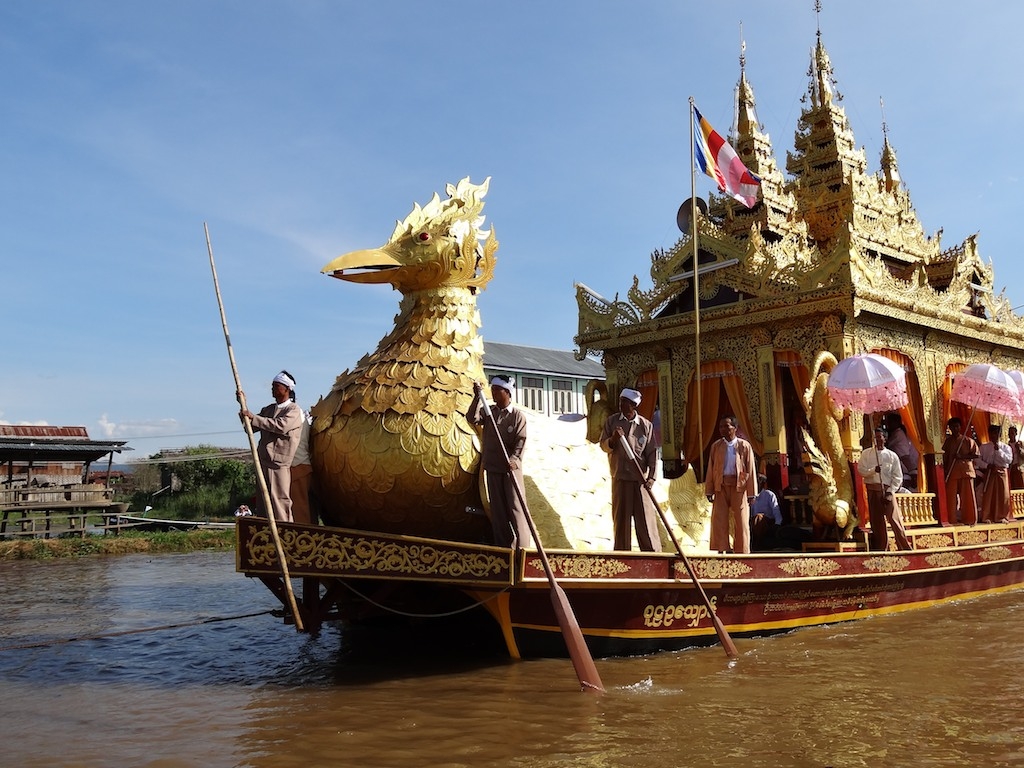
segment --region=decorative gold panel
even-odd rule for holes
[[[863,564],[866,570],[874,571],[880,573],[888,573],[906,570],[910,566],[910,562],[906,557],[900,556],[879,556],[866,559]]]
[[[781,570],[791,575],[808,576],[825,576],[839,571],[841,567],[838,562],[832,559],[825,558],[803,559],[794,558],[778,565]]]

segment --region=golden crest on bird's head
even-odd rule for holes
[[[402,292],[420,290],[445,285],[482,290],[492,277],[498,244],[493,230],[484,230],[483,199],[488,191],[490,176],[480,185],[473,185],[467,176],[456,185],[447,184],[448,199],[443,200],[436,194],[423,208],[416,204],[404,221],[399,221],[390,239],[379,248],[351,252],[340,256],[323,267],[322,272],[347,281],[363,283],[389,283]]]

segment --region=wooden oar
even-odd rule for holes
[[[250,420],[242,418],[250,446],[258,483],[269,522],[270,529],[280,565],[283,581],[297,632],[304,630],[298,606],[292,588],[284,551],[277,527],[269,492],[259,459],[256,443]],[[221,295],[208,228],[204,221],[204,226],[214,286],[220,312],[221,322],[230,362],[236,386],[236,396],[242,410],[247,410],[228,330],[225,312]]]
[[[698,591],[707,609],[721,644],[728,657],[735,658],[739,655],[738,651],[724,625],[718,616],[689,561],[674,533],[667,517],[658,502],[652,490],[647,486],[645,482],[641,481],[670,536],[677,553],[680,557],[694,585]],[[624,435],[620,437],[619,443],[634,464],[641,478],[647,477]]]
[[[557,582],[541,542],[538,531],[527,506],[524,495],[513,472],[509,468],[509,478],[523,510],[551,589],[551,599],[558,622],[582,690],[601,692],[605,690],[575,615],[564,591]],[[505,460],[507,466],[509,462],[508,452],[500,438],[495,420],[482,392],[480,398],[483,409],[487,415]]]

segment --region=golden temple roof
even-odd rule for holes
[[[899,308],[905,321],[957,333],[991,336],[993,340],[1024,342],[1024,321],[1013,313],[1005,296],[993,293],[993,269],[980,258],[975,233],[954,246],[942,248],[941,231],[925,233],[897,167],[896,154],[886,131],[878,172],[870,173],[863,148],[859,149],[845,112],[832,65],[819,31],[808,72],[808,83],[791,150],[786,153],[786,177],[778,167],[770,139],[757,119],[753,86],[747,76],[745,54],[741,54],[735,106],[736,124],[730,138],[740,158],[762,181],[758,202],[750,210],[727,195],[710,195],[707,215],[699,215],[675,246],[651,253],[651,290],[643,290],[637,277],[624,300],[598,300],[587,290],[576,289],[580,314],[579,355],[609,346],[603,341],[613,329],[617,347],[632,331],[645,332],[645,322],[663,328],[667,318],[692,312],[693,236],[695,230],[700,250],[702,314],[740,304],[748,315],[760,304],[769,305],[784,296],[829,294],[845,302],[847,317]]]

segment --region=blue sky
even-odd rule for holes
[[[742,23],[749,78],[780,166],[792,143],[817,23],[811,0],[709,4],[692,2],[378,2],[178,0],[168,3],[109,0],[6,0],[0,7],[0,71],[4,71],[0,138],[0,313],[6,340],[0,387],[0,424],[85,425],[94,438],[128,439],[135,458],[186,444],[245,445],[202,232],[209,225],[236,361],[252,406],[268,403],[271,377],[283,367],[295,374],[300,402],[308,407],[391,328],[399,296],[388,287],[349,285],[318,273],[336,254],[381,244],[410,209],[459,179],[492,177],[485,212],[501,243],[495,277],[480,299],[485,339],[570,350],[577,322],[573,283],[580,280],[609,298],[627,291],[635,274],[649,288],[649,253],[676,242],[675,210],[690,193],[687,99],[692,95],[706,118],[723,134],[730,128]],[[880,96],[902,174],[927,233],[943,228],[947,247],[980,230],[979,247],[1014,306],[1024,303],[1024,271],[1018,255],[1018,131],[1024,112],[1017,55],[1024,4],[996,2],[826,2],[819,21],[853,130],[876,171],[882,142]],[[711,181],[700,177],[697,192],[706,197]]]

